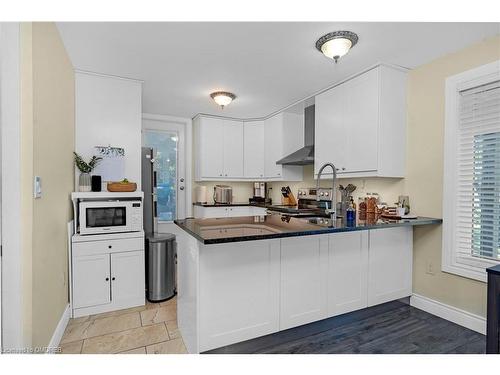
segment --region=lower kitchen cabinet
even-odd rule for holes
[[[279,331],[279,268],[280,240],[267,240],[238,243],[231,243],[212,246],[204,246],[199,256],[199,350],[203,351]]]
[[[145,259],[143,251],[132,251],[130,252],[123,252],[110,254],[111,262],[111,292],[113,303],[119,306],[131,304],[139,297],[143,297],[145,292],[144,284],[145,276]]]
[[[328,235],[316,236],[294,237],[281,239],[281,271],[280,316],[280,330],[286,329],[319,320],[327,317],[327,283],[328,261]]]
[[[97,255],[87,255],[75,256],[72,261],[73,269],[72,273],[73,283],[73,309],[106,304],[110,303],[111,290],[110,275],[110,258],[109,254],[99,254]]]
[[[399,227],[373,230],[344,232],[306,236],[216,244],[203,244],[189,234],[183,232],[178,235],[179,249],[179,274],[178,315],[179,327],[190,353],[202,352],[346,313],[411,295],[412,265],[412,227]]]
[[[194,218],[216,218],[233,217],[256,216],[261,216],[266,215],[267,209],[263,207],[251,206],[204,206],[194,205]]]
[[[142,233],[131,238],[120,238],[123,234],[83,236],[74,236],[71,253],[71,304],[73,311],[73,317],[77,317],[127,308],[145,304],[145,282],[144,237]]]
[[[399,227],[397,228],[389,228],[381,230],[370,230],[368,273],[368,306],[371,306],[412,295],[413,228],[411,227]]]
[[[356,231],[329,235],[328,274],[328,316],[334,316],[364,308],[368,306],[368,243],[369,231]]]

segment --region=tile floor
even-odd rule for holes
[[[62,354],[110,354],[114,353],[125,354],[182,354],[187,352],[177,327],[176,304],[176,297],[161,303],[152,303],[148,302],[143,306],[100,314],[71,319],[66,329],[60,344]]]

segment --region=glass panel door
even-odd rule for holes
[[[155,166],[157,178],[157,199],[158,221],[172,221],[177,218],[177,185],[178,163],[178,147],[179,137],[177,131],[148,129],[143,132],[143,144],[147,147],[153,148],[155,152]]]

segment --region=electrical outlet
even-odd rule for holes
[[[434,268],[432,262],[428,261],[426,263],[426,273],[430,275],[434,275],[435,274],[434,272]]]

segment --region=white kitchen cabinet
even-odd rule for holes
[[[108,254],[97,254],[92,255],[82,255],[73,257],[73,270],[72,274],[73,280],[73,308],[79,308],[106,304],[110,303],[110,258]]]
[[[74,235],[72,240],[71,257],[71,303],[73,311],[73,317],[77,317],[122,309],[136,306],[145,305],[145,274],[144,251],[144,235],[141,231],[136,233],[126,233],[88,236]]]
[[[329,235],[328,278],[328,316],[334,316],[364,308],[368,305],[368,231],[355,231]]]
[[[227,119],[202,116],[197,116],[194,121],[195,181],[246,181],[250,180],[273,181],[303,181],[302,166],[285,166],[277,165],[276,161],[304,146],[304,114],[282,112],[266,120],[244,122]]]
[[[227,120],[218,118],[204,117],[197,117],[194,122],[195,146],[195,166],[196,180],[239,179],[243,177],[243,123],[239,121]]]
[[[279,330],[279,268],[280,240],[267,240],[234,244],[230,243],[212,246],[204,246],[199,253],[199,351],[203,351],[275,332]]]
[[[327,283],[328,261],[328,235],[316,236],[281,238],[281,279],[280,302],[280,330],[286,329],[322,319],[327,317]]]
[[[130,252],[122,252],[110,254],[111,262],[111,290],[113,303],[122,306],[132,304],[137,300],[138,296],[143,296],[145,292],[144,284],[145,276],[144,251],[132,251]]]
[[[368,273],[368,306],[371,306],[401,298],[410,296],[412,293],[412,264],[413,244],[412,239],[413,230],[411,226],[409,227],[388,228],[381,230],[370,230]]]
[[[239,121],[224,120],[223,123],[223,172],[225,178],[231,177],[232,178],[244,178],[244,158],[243,151],[244,147],[243,140],[244,134],[243,123]]]
[[[206,117],[208,118],[200,118],[195,122],[194,127],[195,136],[194,151],[196,155],[196,169],[197,180],[205,178],[222,178],[224,170],[224,150],[223,146],[224,130],[223,122],[219,119]]]
[[[253,121],[244,123],[244,148],[243,146],[244,154],[244,177],[258,180],[265,178],[265,156],[264,158],[265,150],[264,144],[265,142],[265,134],[264,121]]]
[[[331,162],[338,168],[337,173],[339,177],[405,177],[406,125],[406,89],[407,75],[405,70],[384,65],[380,65],[322,93],[315,97],[315,157],[314,170],[316,176],[323,163]],[[330,170],[325,170],[326,176],[331,175]]]
[[[266,215],[267,209],[262,207],[250,206],[226,206],[222,207],[210,206],[204,206],[194,205],[194,218],[219,218],[232,217],[255,216],[259,216]]]
[[[276,162],[285,156],[303,147],[304,145],[304,124],[303,115],[299,115],[292,113],[282,112],[265,120],[265,153],[265,175],[269,180],[300,181],[303,179],[303,168],[299,166],[289,166],[277,165]]]

